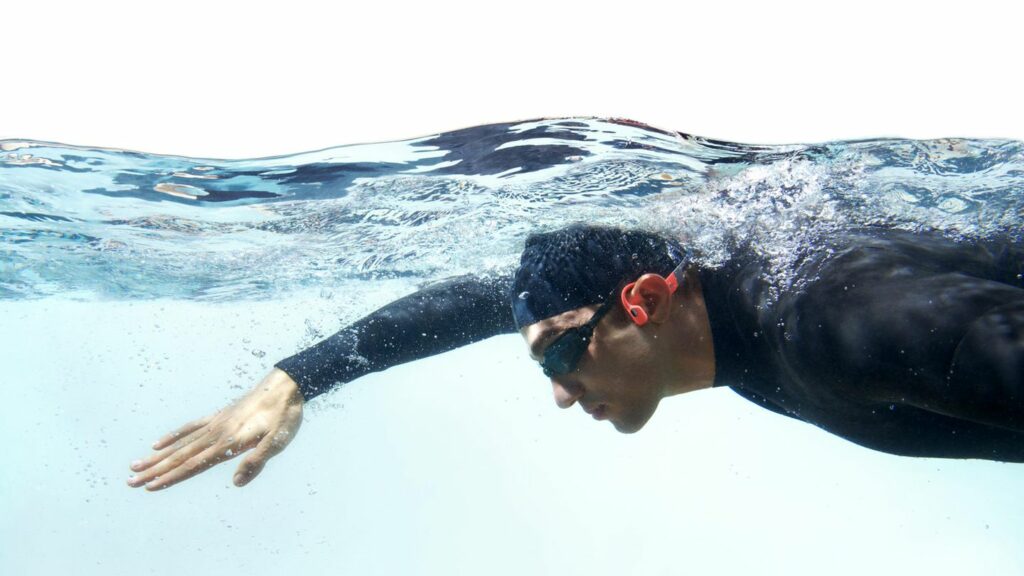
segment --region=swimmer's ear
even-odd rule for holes
[[[668,319],[670,312],[669,304],[672,297],[671,291],[664,278],[656,274],[645,274],[635,282],[626,286],[621,293],[621,303],[626,313],[638,326],[642,326],[648,322],[661,323]]]

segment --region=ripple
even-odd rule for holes
[[[156,185],[153,189],[158,192],[182,198],[194,200],[200,197],[208,195],[208,192],[197,187],[189,185],[166,183],[161,183]]]
[[[0,174],[0,298],[37,297],[74,290],[128,297],[164,296],[201,299],[264,298],[301,287],[331,287],[356,279],[404,278],[419,281],[513,266],[527,234],[579,221],[648,228],[683,238],[708,266],[724,263],[738,241],[753,243],[767,257],[775,283],[785,286],[797,261],[843,227],[879,224],[907,229],[932,228],[956,237],[982,237],[1009,232],[1019,235],[1024,215],[1024,153],[1020,142],[1001,140],[870,140],[819,145],[755,146],[710,140],[623,122],[584,118],[488,126],[405,142],[351,146],[269,159],[230,161],[195,159],[25,141],[1,142]]]

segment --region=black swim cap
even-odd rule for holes
[[[684,258],[684,251],[677,242],[649,232],[579,224],[552,232],[534,234],[528,237],[512,286],[511,300],[516,326],[520,328],[558,314],[585,306],[604,302],[616,288],[646,273],[669,274]]]

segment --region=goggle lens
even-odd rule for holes
[[[564,375],[574,370],[589,343],[589,337],[582,334],[581,328],[573,328],[564,333],[547,347],[541,365],[546,376]]]

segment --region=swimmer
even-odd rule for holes
[[[664,398],[706,388],[727,388],[768,410],[805,422],[865,447],[895,455],[1024,462],[1024,246],[1010,241],[955,242],[936,235],[879,229],[851,230],[800,260],[788,289],[770,283],[766,261],[753,248],[740,246],[721,268],[700,267],[677,242],[646,232],[580,225],[529,237],[518,268],[510,278],[461,277],[438,283],[391,303],[306,350],[280,361],[266,378],[238,402],[210,416],[188,424],[156,442],[153,455],[131,464],[130,486],[161,490],[247,451],[233,478],[238,487],[247,484],[293,439],[300,426],[304,403],[340,384],[395,365],[437,354],[498,334],[519,331],[552,387],[556,404],[563,409],[578,405],[596,420],[607,420],[623,434],[641,430]]]

